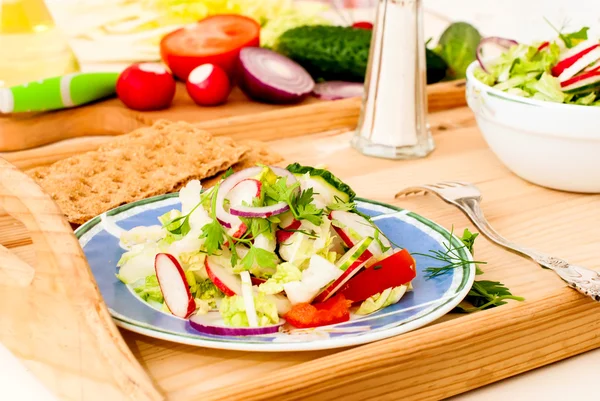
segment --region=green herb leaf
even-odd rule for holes
[[[506,300],[510,299],[518,301],[524,301],[524,298],[512,295],[512,293],[501,282],[493,281],[481,280],[479,281],[475,281],[466,298],[456,309],[461,312],[469,313],[494,307],[506,304]],[[467,305],[468,302],[471,306]]]
[[[234,170],[230,167],[231,168],[227,169],[225,173],[223,174],[222,179],[226,179],[227,178],[233,174],[234,174]]]
[[[587,33],[590,28],[586,27],[581,28],[580,30],[575,32],[565,34],[561,33],[562,29],[557,29],[549,20],[544,17],[544,19],[553,30],[557,33],[564,43],[567,48],[571,48],[575,46],[579,43],[583,41],[588,39],[588,35]]]
[[[473,247],[474,245],[475,240],[479,235],[479,233],[471,233],[468,228],[465,228],[465,229],[461,238],[461,240],[472,255],[474,255]]]
[[[378,227],[376,227],[374,237],[374,239],[378,244],[383,253],[387,252],[387,251],[392,248],[389,246],[385,246],[379,237],[381,232]]]
[[[252,246],[249,251],[244,257],[241,261],[242,267],[246,270],[250,270],[254,265],[254,261],[259,266],[265,268],[275,268],[277,265],[278,259],[276,254],[261,248],[259,248]]]
[[[217,220],[214,220],[210,223],[208,223],[202,227],[202,233],[199,238],[206,238],[204,245],[206,251],[208,255],[212,255],[221,249],[226,240],[224,229],[221,225]]]

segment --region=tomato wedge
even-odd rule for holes
[[[233,79],[240,49],[249,46],[259,46],[260,25],[253,19],[239,15],[224,14],[208,17],[194,24],[178,29],[165,36],[161,41],[160,46],[161,56],[163,60],[169,67],[175,76],[182,80],[186,81],[191,71],[200,65],[208,63],[218,65]]]
[[[406,284],[413,280],[416,276],[415,265],[415,261],[407,250],[403,249],[363,270],[345,284],[339,293],[352,302],[360,302],[388,288],[395,287]]]
[[[351,302],[347,301],[342,295],[337,295],[324,302],[312,305],[308,303],[302,303],[294,305],[290,311],[284,316],[288,323],[298,328],[305,328],[316,327],[338,323],[348,321],[350,316],[349,309]]]

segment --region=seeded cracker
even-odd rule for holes
[[[187,123],[161,120],[156,122],[153,126],[141,128],[129,134],[121,136],[96,150],[62,160],[49,166],[34,169],[27,172],[48,193],[52,196],[71,223],[81,224],[99,214],[123,204],[161,194],[172,192],[193,179],[202,179],[213,176],[227,169],[242,159],[250,149],[248,146],[238,145],[229,137],[216,137]]]

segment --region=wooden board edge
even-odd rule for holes
[[[147,114],[123,108],[116,109],[96,104],[93,114],[85,106],[72,109],[33,115],[20,115],[0,118],[0,152],[11,152],[34,148],[67,139],[90,136],[124,134],[140,127],[149,125],[159,118],[152,114]],[[356,126],[360,111],[361,98],[353,98],[335,101],[324,101],[253,114],[248,114],[232,118],[235,122],[237,118],[247,120],[256,115],[285,115],[302,116],[302,120],[314,129],[327,130],[320,127],[324,125],[332,125],[331,129]],[[438,111],[460,107],[466,105],[464,80],[458,80],[433,84],[427,87],[429,111]],[[219,120],[200,122],[201,126],[214,127]],[[266,129],[272,129],[274,135],[283,133],[281,128],[266,125]],[[333,113],[340,113],[339,116],[324,115],[324,110],[329,110]],[[284,126],[294,128],[290,123]],[[44,131],[44,135],[37,134]],[[326,118],[319,122],[322,117]]]
[[[267,399],[292,400],[343,398],[353,400],[384,398],[410,400],[438,400],[468,391],[497,381],[592,349],[600,347],[600,305],[566,287],[541,298],[473,314],[381,341],[345,351],[275,372],[269,376],[267,386],[264,378],[244,382],[234,386],[201,394],[195,399],[204,401],[228,399],[263,400]],[[363,386],[368,381],[370,387]]]

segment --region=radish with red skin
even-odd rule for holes
[[[204,64],[197,67],[189,74],[186,87],[188,93],[195,103],[201,106],[213,106],[225,103],[231,91],[231,85],[228,76],[222,68],[213,64]]]
[[[298,220],[294,219],[290,225],[281,229],[276,231],[276,238],[278,243],[282,243],[286,241],[294,234],[294,230],[298,230],[300,227],[302,223]]]
[[[119,99],[130,109],[141,111],[148,111],[164,109],[170,106],[175,95],[176,89],[176,84],[172,75],[168,69],[161,64],[155,63],[142,63],[131,65],[122,72],[119,77],[116,84],[116,91]]]
[[[227,296],[241,295],[242,285],[241,278],[218,263],[210,256],[205,259],[206,272],[209,278],[217,288]]]
[[[315,84],[311,76],[304,68],[294,61],[282,55],[267,49],[255,47],[247,47],[240,50],[239,61],[239,85],[246,95],[253,99],[269,103],[280,104],[298,103],[311,93]]]
[[[373,24],[370,22],[363,21],[353,22],[352,27],[355,28],[371,30],[373,29]]]
[[[189,285],[186,279],[185,274],[181,266],[175,257],[166,253],[158,253],[155,258],[155,270],[157,279],[166,304],[171,313],[176,316],[182,318],[186,318],[192,314],[196,308],[195,302],[190,292]]]
[[[600,70],[594,70],[577,75],[574,77],[561,83],[561,87],[564,92],[568,92],[572,91],[577,92],[581,91],[585,89],[590,89],[597,86],[600,86]]]
[[[597,43],[587,47],[581,51],[559,62],[551,69],[552,75],[556,77],[560,77],[567,69],[573,66],[581,59],[588,54],[600,47],[600,44]],[[591,63],[586,63],[588,64],[582,66],[580,70],[581,70]],[[573,75],[579,71],[578,69]],[[596,61],[593,60],[589,62]]]
[[[377,234],[380,241],[372,241],[369,247],[369,251],[377,258],[383,256],[384,250],[381,246],[387,247],[391,246],[388,240],[380,233],[376,234],[379,229],[363,217],[355,213],[344,211],[332,211],[329,216],[332,221],[332,227],[342,240],[348,247],[353,247],[358,241],[368,237],[374,238]],[[343,226],[339,227],[335,224]]]
[[[539,45],[537,50],[538,52],[543,50],[549,47],[550,43],[551,42],[546,41]]]

